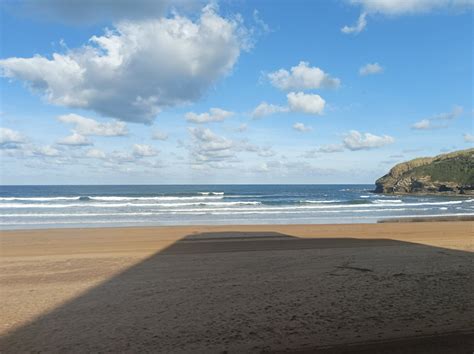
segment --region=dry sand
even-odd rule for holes
[[[70,229],[1,232],[1,274],[0,351],[7,353],[28,352],[235,352],[292,351],[338,353],[472,353],[474,323],[473,240],[474,222],[456,222],[396,223],[390,224],[242,226]]]

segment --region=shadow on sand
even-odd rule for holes
[[[190,235],[26,325],[5,336],[0,342],[3,352],[237,352],[285,351],[304,350],[311,352],[403,353],[416,352],[462,353],[472,351],[472,271],[473,257],[471,253],[385,239],[328,238],[304,239],[273,232],[221,232]],[[447,332],[454,333],[447,336],[436,335]],[[419,339],[397,340],[414,337]]]

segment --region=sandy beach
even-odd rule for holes
[[[474,325],[473,241],[474,221],[445,222],[324,225],[192,226],[180,227],[76,229],[1,231],[1,333],[0,350],[5,353],[32,352],[280,352],[369,353],[472,353]]]

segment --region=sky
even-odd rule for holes
[[[74,0],[12,1],[0,1],[0,134],[1,184],[97,184],[372,183],[397,163],[413,158],[473,147],[473,18],[474,0],[410,0],[256,1],[130,0],[112,1]]]

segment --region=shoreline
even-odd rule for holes
[[[457,221],[459,222],[474,221],[474,214],[459,214],[461,215],[431,216],[432,215],[424,216],[402,216],[376,219],[375,217],[373,222],[353,222],[331,223],[299,223],[291,224],[285,223],[281,224],[261,223],[254,224],[250,223],[240,224],[205,224],[159,225],[135,225],[113,226],[99,226],[92,224],[88,226],[79,227],[75,226],[46,227],[44,228],[14,228],[0,229],[0,233],[14,232],[64,230],[74,230],[78,229],[82,230],[99,229],[143,229],[158,228],[207,227],[229,227],[233,228],[238,227],[260,227],[271,226],[269,227],[280,226],[284,227],[304,225],[310,227],[314,227],[332,225],[371,225],[385,223],[405,223],[428,222],[436,222]]]
[[[2,290],[0,345],[5,353],[32,351],[61,352],[69,351],[90,352],[109,350],[117,352],[223,352],[297,352],[348,353],[395,352],[411,347],[426,349],[438,348],[440,335],[446,337],[445,345],[456,353],[474,330],[469,310],[474,308],[469,282],[473,262],[472,221],[444,221],[440,222],[406,223],[299,225],[241,225],[17,230],[0,232],[0,286]]]
[[[419,216],[413,217],[413,216],[389,218],[378,220],[377,223],[405,223],[428,222],[436,222],[457,221],[461,222],[470,221],[474,221],[474,214],[472,215],[466,215],[452,216],[454,215],[446,216],[439,216],[433,217]]]

